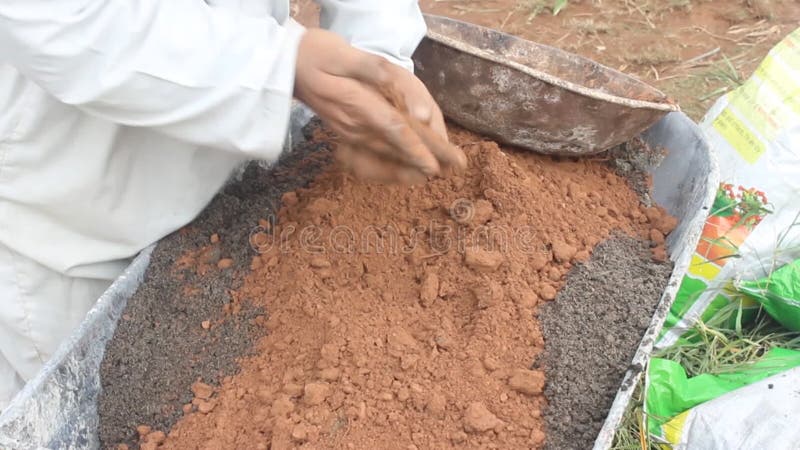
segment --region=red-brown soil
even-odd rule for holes
[[[545,344],[534,315],[538,302],[553,300],[572,264],[588,259],[595,245],[616,229],[643,240],[664,236],[675,222],[658,209],[640,207],[637,195],[603,163],[584,160],[560,160],[501,148],[466,131],[453,131],[450,139],[466,151],[470,162],[468,171],[412,187],[371,185],[355,181],[331,166],[307,188],[285,194],[277,221],[263,220],[250,239],[256,251],[244,286],[231,294],[239,302],[252,302],[269,313],[260,323],[269,333],[257,343],[256,355],[242,360],[240,374],[226,378],[218,389],[199,382],[191,387],[196,399],[184,407],[186,415],[166,436],[143,434],[142,448],[187,449],[257,448],[382,449],[446,448],[538,448],[543,444],[544,373],[529,368]]]

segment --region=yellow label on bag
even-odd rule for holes
[[[800,85],[795,81],[796,77],[795,72],[800,71],[800,66],[796,67],[786,64],[786,60],[776,58],[770,55],[768,55],[756,71],[755,75],[764,81],[766,86],[773,90],[780,101],[782,106],[788,109],[794,114],[800,115]]]
[[[686,420],[692,410],[690,409],[676,416],[661,427],[665,438],[671,445],[662,446],[662,448],[667,448],[672,449],[674,445],[680,444],[681,438]]]
[[[722,269],[717,265],[711,263],[696,253],[692,255],[690,267],[689,265],[688,271],[690,274],[705,280],[712,280],[719,274]]]
[[[750,164],[754,164],[766,151],[766,147],[764,143],[753,134],[743,122],[732,113],[730,109],[726,109],[721,112],[712,125],[724,138],[740,155],[744,160]]]
[[[754,75],[738,88],[729,94],[727,106],[711,124],[748,164],[755,164],[765,152],[769,142],[776,140],[779,132],[789,124],[800,122],[800,85],[797,81],[800,76],[800,28],[772,49],[755,71]]]

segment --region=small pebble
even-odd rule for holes
[[[467,432],[478,433],[491,430],[503,423],[481,402],[472,402],[467,407],[464,414],[464,427]]]

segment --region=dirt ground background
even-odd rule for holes
[[[442,15],[494,28],[538,42],[568,50],[643,79],[676,99],[687,114],[697,122],[720,95],[734,88],[746,80],[770,48],[800,24],[800,3],[796,0],[565,0],[419,0],[424,12]],[[316,7],[311,0],[296,1],[295,14],[306,23],[313,16]],[[559,3],[566,4],[555,16],[552,8]]]

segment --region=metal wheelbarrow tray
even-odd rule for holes
[[[97,401],[100,388],[99,371],[105,348],[129,299],[141,284],[150,259],[151,247],[142,252],[91,309],[81,326],[66,340],[40,373],[29,383],[0,417],[0,449],[92,449],[99,447]],[[668,155],[653,171],[653,200],[679,219],[678,227],[667,237],[667,246],[674,264],[673,272],[648,329],[645,333],[595,443],[595,449],[609,449],[616,430],[649,358],[654,342],[689,264],[692,251],[697,243],[718,183],[718,171],[713,155],[697,125],[681,112],[671,112],[651,126],[648,122],[657,119],[671,108],[652,108],[633,124],[627,122],[634,119],[623,112],[632,108],[623,102],[615,115],[605,109],[592,113],[594,122],[586,127],[606,127],[608,138],[602,142],[614,142],[622,136],[632,137],[644,130],[641,136],[649,145],[666,148]],[[546,150],[541,142],[568,142],[562,138],[543,141],[543,134],[531,130],[526,121],[535,116],[551,114],[539,100],[531,100],[539,109],[532,109],[517,121],[501,123],[482,106],[465,112],[463,106],[482,102],[487,90],[483,77],[492,76],[492,69],[488,67],[474,79],[468,71],[458,78],[453,78],[458,65],[471,58],[455,47],[445,48],[439,43],[436,24],[431,24],[431,37],[423,42],[415,57],[420,72],[434,96],[441,102],[445,115],[472,130],[494,136],[508,136],[504,141],[514,143],[516,139]],[[303,134],[298,131],[310,120],[306,109],[297,105],[293,112],[291,136],[295,139]],[[577,117],[588,117],[573,110],[554,110],[553,116],[578,126]],[[522,84],[509,87],[505,95],[522,102],[521,91],[532,88]],[[552,89],[529,81],[538,91],[563,96],[567,95],[563,89]],[[577,133],[572,129],[566,135],[579,145],[581,136],[599,136],[593,132]],[[580,103],[581,107],[605,104],[592,97]],[[499,86],[503,86],[503,69],[495,69]],[[494,97],[501,109],[506,107],[496,91]],[[454,98],[454,79],[461,92]],[[646,105],[645,101],[631,100],[631,105]],[[445,83],[436,81],[444,71]],[[614,131],[613,126],[622,127],[623,131]],[[605,120],[612,116],[616,122]],[[598,85],[604,79],[596,78]],[[644,88],[638,92],[650,92]]]

